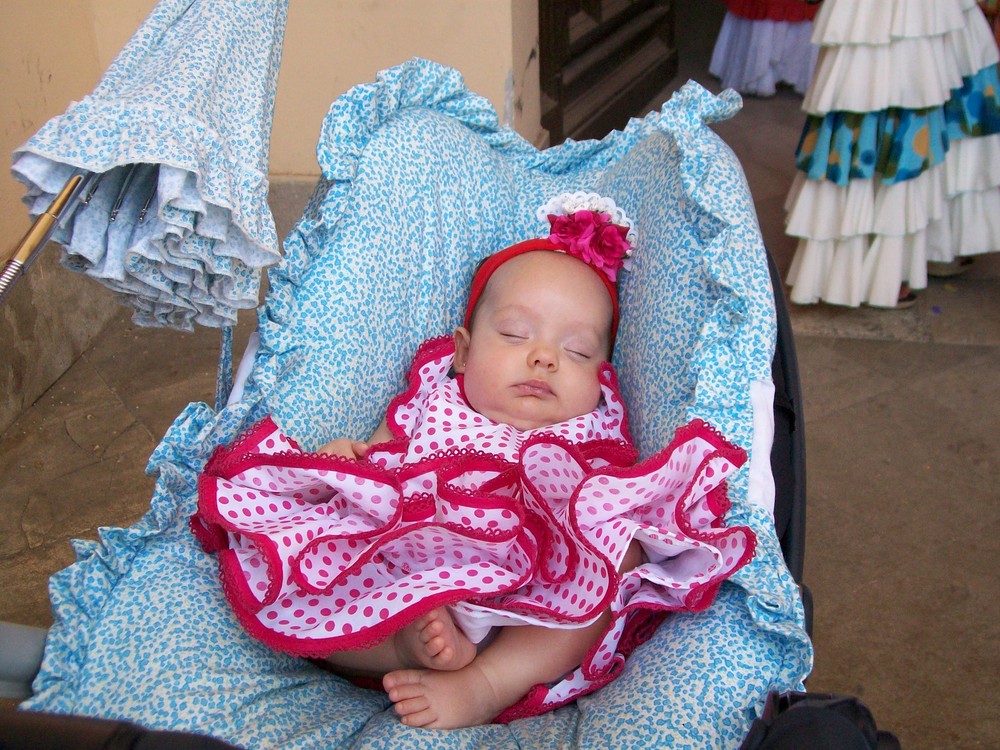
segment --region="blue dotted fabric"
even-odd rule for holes
[[[279,261],[276,227],[267,201],[269,139],[288,0],[162,0],[112,63],[93,92],[52,120],[14,152],[13,173],[27,188],[25,201],[33,215],[46,210],[68,179],[79,170],[95,175],[80,195],[88,199],[52,237],[64,247],[63,264],[103,283],[134,309],[137,324],[192,329],[195,323],[217,327],[235,325],[238,310],[257,307],[261,269]]]
[[[871,179],[877,175],[882,183],[891,184],[915,178],[943,161],[952,143],[964,137],[982,137],[1000,132],[1000,82],[996,63],[962,78],[962,85],[952,91],[951,97],[940,106],[917,109],[893,107],[873,112],[855,112],[835,111],[822,115],[808,115],[796,154],[797,168],[811,180],[826,180],[844,186],[854,179]]]
[[[366,436],[374,428],[421,340],[449,331],[459,321],[472,268],[481,256],[542,231],[534,210],[558,191],[591,190],[613,197],[638,224],[639,244],[632,270],[622,276],[622,322],[615,357],[638,446],[645,455],[659,449],[681,423],[700,416],[749,451],[752,434],[749,383],[769,379],[775,324],[764,251],[745,180],[731,151],[705,124],[736,113],[740,98],[731,92],[717,98],[691,82],[658,111],[599,141],[571,142],[540,152],[500,123],[487,101],[467,91],[457,71],[415,59],[353,89],[332,105],[317,150],[324,177],[287,243],[284,261],[270,272],[268,297],[258,316],[262,342],[242,400],[219,411],[194,403],[179,416],[149,462],[159,477],[150,512],[131,529],[102,529],[100,542],[77,543],[78,563],[53,577],[51,589],[57,619],[29,708],[130,719],[151,726],[209,733],[246,747],[459,748],[637,747],[736,748],[770,689],[799,688],[812,663],[796,586],[784,565],[768,512],[747,502],[747,470],[739,471],[730,483],[731,523],[751,525],[759,541],[757,557],[726,584],[708,612],[672,616],[629,661],[624,676],[592,696],[541,717],[447,733],[403,728],[380,693],[361,690],[299,661],[271,652],[242,632],[220,592],[214,559],[202,553],[185,525],[195,506],[196,476],[212,452],[268,412],[307,449],[337,435]]]

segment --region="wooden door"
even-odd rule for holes
[[[601,138],[613,129],[620,128],[659,92],[666,87],[677,71],[677,53],[674,37],[674,0],[539,0],[540,72],[542,99],[542,124],[549,132],[551,145],[558,144],[568,137],[576,139]]]

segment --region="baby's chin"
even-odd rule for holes
[[[483,415],[495,423],[508,425],[520,432],[526,432],[552,426],[589,413],[594,409],[589,409],[583,412],[540,416],[520,414],[480,411]]]

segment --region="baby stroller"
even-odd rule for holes
[[[656,112],[599,141],[571,142],[540,152],[499,123],[489,103],[468,91],[456,71],[415,59],[342,96],[327,114],[317,150],[323,177],[269,279],[268,294],[258,314],[258,338],[217,409],[194,402],[180,414],[149,461],[158,478],[150,512],[130,529],[105,529],[98,542],[77,544],[79,562],[52,578],[55,616],[25,710],[129,721],[150,728],[208,735],[245,747],[737,747],[771,691],[799,689],[811,666],[811,651],[800,590],[804,524],[803,438],[791,335],[739,164],[707,124],[737,112],[737,95],[714,96],[692,83]],[[537,232],[533,211],[549,197],[573,189],[613,195],[641,227],[641,249],[621,289],[622,320],[615,356],[637,446],[645,456],[667,443],[676,427],[693,418],[704,419],[751,453],[748,465],[730,480],[730,524],[751,526],[758,538],[756,558],[727,582],[708,611],[672,615],[631,658],[619,680],[575,704],[535,718],[444,733],[410,729],[397,722],[384,695],[355,687],[302,661],[272,652],[243,633],[221,595],[214,559],[203,553],[186,526],[195,504],[197,476],[212,452],[270,413],[308,451],[334,436],[370,434],[420,341],[458,325],[471,270],[482,256]]]

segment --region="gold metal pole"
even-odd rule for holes
[[[8,291],[30,263],[35,255],[47,242],[64,210],[83,179],[83,175],[77,174],[69,179],[47,210],[38,216],[11,254],[0,277],[0,303],[4,299]]]

